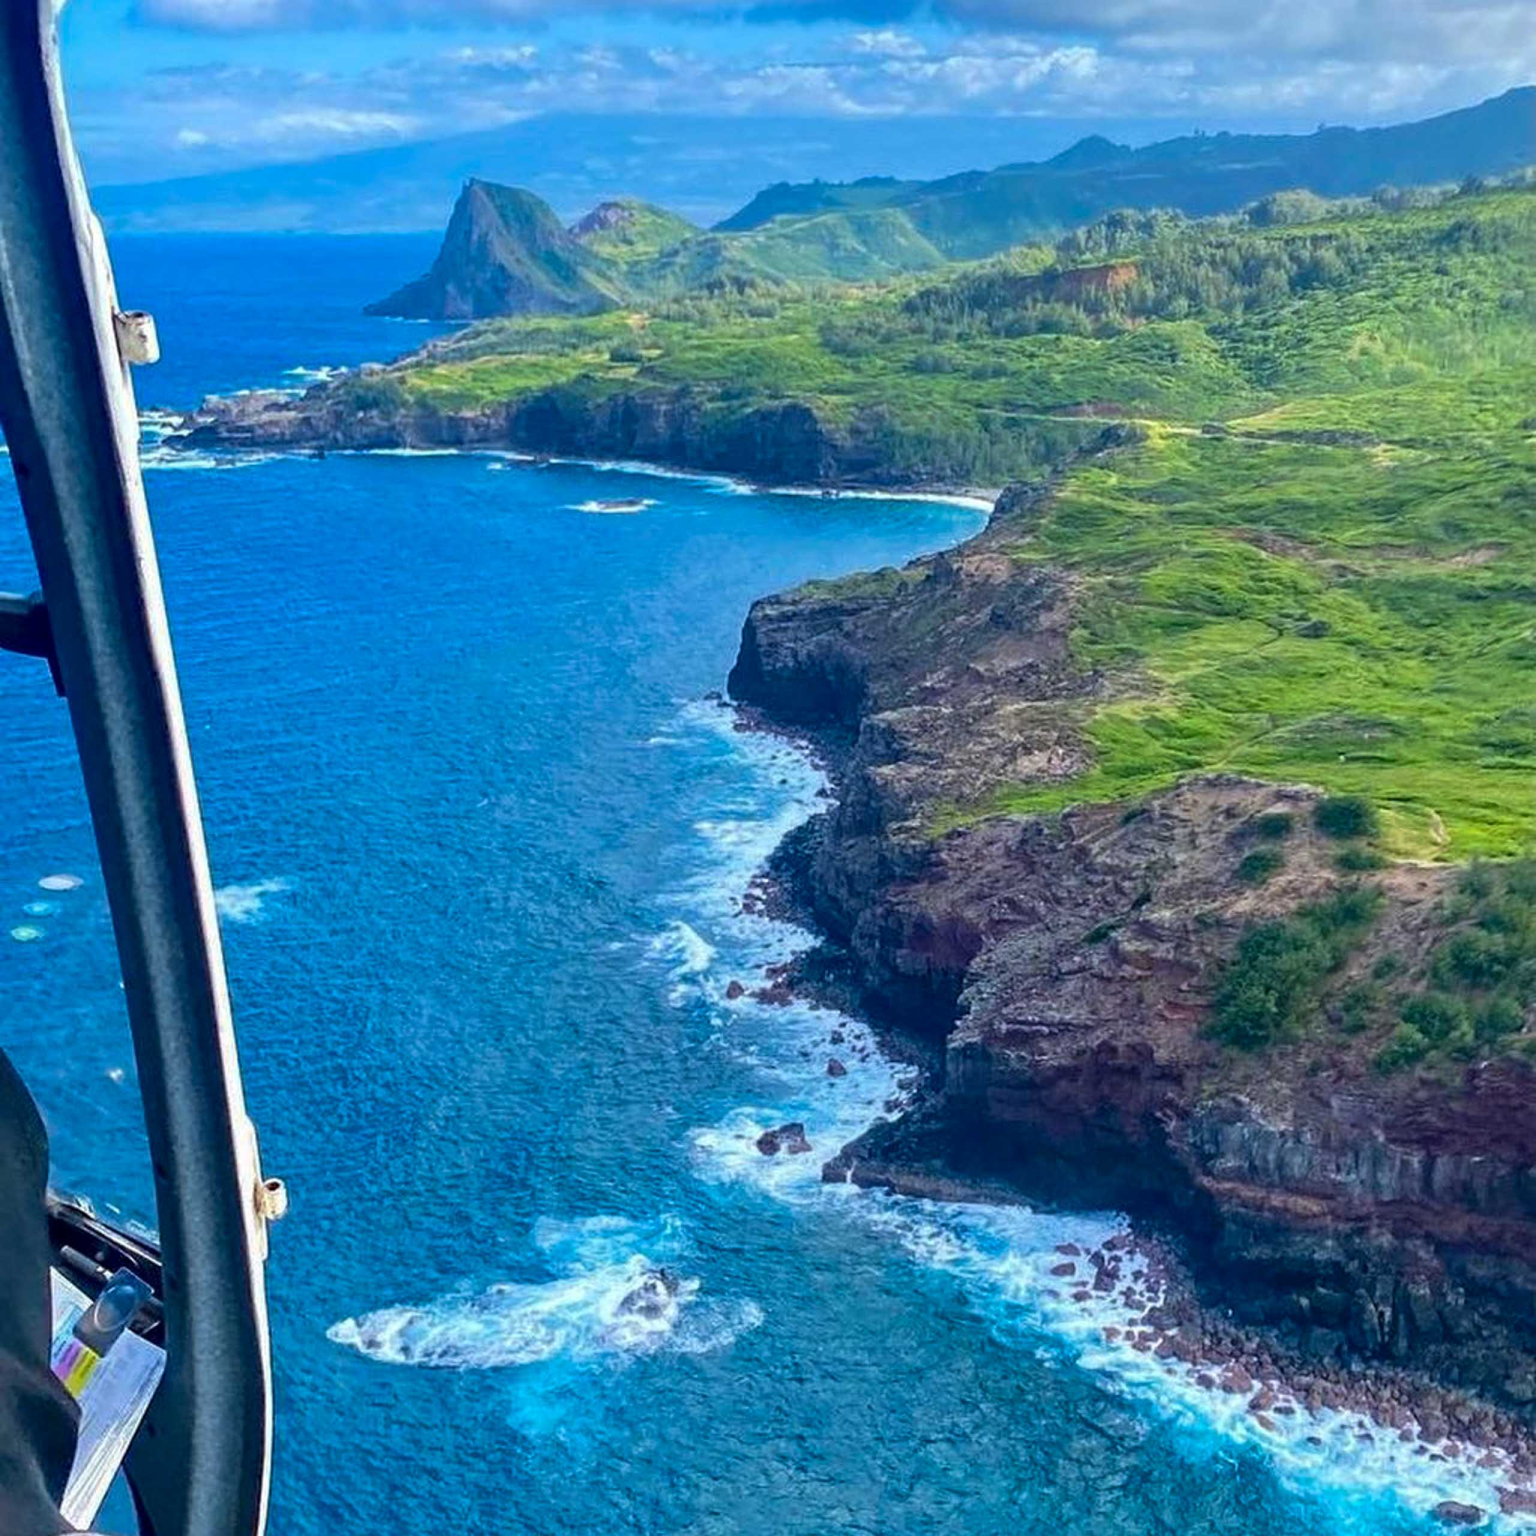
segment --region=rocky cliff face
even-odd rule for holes
[[[891,483],[875,448],[832,430],[805,403],[785,402],[729,415],[683,388],[594,395],[575,389],[550,390],[474,409],[444,410],[410,396],[390,369],[374,369],[296,397],[271,390],[210,399],[184,422],[172,445],[221,451],[253,449],[344,450],[415,447],[502,449],[540,455],[637,460],[781,483],[820,484]]]
[[[929,1104],[846,1148],[826,1176],[925,1192],[1010,1185],[1064,1203],[1123,1206],[1179,1228],[1212,1299],[1318,1356],[1410,1362],[1524,1408],[1536,1403],[1536,1076],[1508,1059],[1430,1075],[1382,1077],[1363,1049],[1322,1019],[1315,1037],[1250,1056],[1218,1045],[1205,1033],[1215,978],[1248,923],[1289,911],[1339,884],[1331,847],[1308,826],[1312,790],[1219,776],[1185,783],[1134,806],[1088,806],[1051,817],[991,816],[936,836],[951,807],[982,804],[1003,785],[1071,778],[1089,761],[1077,722],[1105,683],[1074,665],[1068,640],[1074,598],[1069,574],[1011,558],[1045,492],[1011,491],[987,531],[965,546],[903,569],[763,600],[752,609],[730,684],[733,695],[824,739],[840,774],[841,800],[797,846],[798,872],[820,924],[847,956],[873,1013],[943,1043],[942,1085]],[[1383,913],[1342,979],[1365,974],[1383,953],[1414,957],[1426,951],[1448,872],[1397,866],[1371,878],[1382,887]],[[1256,889],[1235,878],[1259,815],[1287,809],[1296,821],[1283,873]]]
[[[530,192],[472,179],[466,183],[452,212],[438,256],[429,272],[369,307],[367,313],[417,319],[466,320],[498,315],[589,313],[611,306],[617,297],[616,274],[561,224],[551,208]]]

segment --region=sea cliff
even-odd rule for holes
[[[1416,1366],[1529,1414],[1536,1395],[1536,1075],[1520,1056],[1485,1052],[1410,1073],[1380,1071],[1376,1046],[1330,1020],[1327,1000],[1298,1037],[1259,1051],[1235,1050],[1212,1035],[1213,1003],[1244,933],[1345,891],[1370,891],[1375,920],[1341,963],[1331,999],[1365,977],[1420,967],[1436,942],[1456,868],[1397,862],[1366,874],[1340,872],[1337,843],[1312,823],[1319,790],[1221,773],[1199,775],[1127,803],[1089,804],[1048,815],[976,814],[1002,786],[1071,781],[1093,760],[1082,722],[1114,683],[1074,657],[1079,598],[1071,571],[1016,556],[1054,492],[1038,485],[1006,492],[985,531],[958,549],[894,570],[760,600],[747,619],[730,692],[780,724],[816,735],[837,771],[839,801],[787,850],[789,873],[873,1015],[939,1045],[941,1065],[930,1097],[903,1117],[881,1124],[828,1163],[825,1177],[932,1194],[1007,1184],[1031,1196],[1077,1206],[1116,1204],[1179,1233],[1206,1298],[1313,1358]],[[1288,828],[1284,868],[1271,880],[1247,884],[1238,872],[1266,828]]]
[[[796,401],[777,402],[725,418],[687,387],[592,396],[570,388],[549,389],[477,407],[444,410],[425,400],[409,400],[390,387],[388,375],[361,373],[349,389],[321,386],[300,397],[274,390],[210,398],[183,420],[172,445],[183,449],[336,451],[417,448],[502,450],[533,455],[638,461],[782,484],[887,486],[904,484],[911,478],[885,464],[877,447],[830,428],[810,405]]]

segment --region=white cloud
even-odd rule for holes
[[[492,127],[547,113],[679,113],[741,118],[766,114],[835,119],[956,114],[1053,118],[1090,127],[1095,119],[1171,119],[1184,126],[1405,119],[1473,101],[1536,77],[1536,37],[1506,30],[1515,9],[1501,0],[1439,0],[1474,37],[1439,43],[1441,21],[1418,0],[1401,0],[1392,46],[1366,52],[1352,28],[1377,0],[1288,0],[1288,45],[1271,39],[1277,9],[1269,0],[1254,0],[1228,24],[1231,36],[1210,30],[1215,0],[948,0],[947,10],[996,24],[988,28],[876,25],[848,31],[699,32],[696,47],[675,29],[649,47],[613,41],[573,47],[551,31],[539,43],[424,49],[350,71],[209,64],[168,69],[137,78],[116,103],[93,103],[99,122],[117,121],[153,151],[179,153],[196,166],[295,158]],[[308,0],[220,0],[217,9],[253,19]],[[1069,6],[1104,25],[1069,38],[1052,28]],[[213,0],[151,0],[163,14],[214,10]],[[495,0],[505,14],[536,12],[544,0]],[[1027,10],[1036,27],[1010,31],[1002,24]],[[1403,37],[1417,37],[1416,51],[1400,57]],[[365,0],[335,0],[360,15]],[[1489,34],[1500,49],[1485,57]]]
[[[910,34],[891,28],[854,33],[851,40],[853,51],[858,54],[872,55],[895,58],[908,58],[921,57],[928,51],[925,45]]]
[[[254,136],[272,140],[285,140],[310,138],[335,139],[375,139],[391,137],[408,137],[419,125],[416,118],[396,113],[319,108],[284,111],[257,119],[253,128]]]
[[[884,56],[917,57],[924,46],[899,27],[924,14],[959,27],[1087,40],[1135,49],[1211,54],[1493,64],[1513,52],[1529,58],[1533,28],[1532,0],[1243,0],[983,0],[760,0],[530,0],[137,0],[137,15],[160,24],[213,32],[485,24],[523,25],[553,21],[579,13],[632,17],[635,13],[710,21],[735,14],[783,23],[848,20],[866,27],[854,35],[854,50]]]

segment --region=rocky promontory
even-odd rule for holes
[[[383,449],[436,449],[499,450],[532,456],[631,461],[738,476],[763,483],[845,487],[861,485],[910,488],[911,475],[890,467],[879,443],[829,423],[807,402],[784,400],[745,410],[726,410],[686,386],[597,392],[574,386],[538,390],[477,406],[445,408],[407,391],[398,369],[368,365],[336,382],[317,385],[302,395],[272,389],[209,398],[183,419],[168,441],[171,448],[220,452],[265,451],[375,451]]]
[[[985,532],[958,548],[891,571],[803,588],[754,605],[729,684],[734,697],[819,740],[839,777],[839,800],[787,850],[794,880],[875,1017],[940,1045],[942,1066],[934,1093],[903,1117],[882,1123],[827,1164],[826,1177],[926,1194],[1007,1187],[1065,1206],[1117,1206],[1178,1233],[1206,1300],[1319,1361],[1408,1364],[1529,1414],[1536,1402],[1536,1076],[1519,1052],[1474,1052],[1409,1071],[1381,1071],[1378,1044],[1329,1011],[1368,977],[1422,969],[1458,870],[1433,864],[1340,865],[1338,845],[1313,823],[1318,790],[1213,772],[1128,802],[1085,805],[1049,815],[984,814],[1005,787],[1070,781],[1092,763],[1086,714],[1118,684],[1075,660],[1073,574],[1027,555],[1031,527],[1053,492],[1044,486],[1006,492]],[[1213,1001],[1245,933],[1336,895],[1365,889],[1376,914],[1303,1031],[1261,1050],[1239,1050],[1212,1035]],[[1286,828],[1284,867],[1264,881],[1243,878],[1266,831]]]

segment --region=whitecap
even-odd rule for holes
[[[444,1369],[502,1369],[562,1360],[575,1366],[604,1360],[616,1362],[665,1352],[695,1354],[722,1348],[762,1321],[762,1310],[750,1301],[703,1297],[703,1280],[673,1267],[685,1248],[675,1218],[646,1224],[615,1217],[576,1221],[540,1220],[532,1235],[547,1267],[560,1272],[549,1279],[500,1283],[419,1306],[393,1306],[341,1320],[328,1329],[327,1337],[384,1363]]]
[[[646,498],[626,498],[615,501],[603,500],[588,500],[577,503],[567,504],[566,510],[602,515],[614,515],[637,514],[658,505],[655,500]]]
[[[310,366],[297,365],[283,370],[283,377],[293,379],[305,388],[317,383],[327,382],[346,373],[346,369],[329,365]]]
[[[51,901],[33,901],[25,904],[22,909],[27,916],[34,917],[47,917],[57,915],[61,909],[61,904]]]
[[[44,930],[32,925],[21,925],[10,929],[10,938],[19,943],[33,943],[44,937]]]
[[[299,452],[255,450],[224,450],[214,451],[173,447],[157,441],[140,446],[140,464],[145,470],[194,471],[227,471],[248,468],[286,459],[302,459],[310,456]]]
[[[668,973],[674,984],[674,995],[680,999],[708,973],[716,955],[715,948],[691,925],[680,920],[671,923],[650,942],[650,952],[668,962]]]
[[[60,873],[42,877],[37,883],[41,889],[52,892],[64,892],[79,889],[84,883],[83,879],[77,875],[66,873]]]
[[[267,898],[289,891],[291,885],[280,877],[246,884],[233,884],[217,889],[214,894],[215,907],[220,917],[228,922],[249,923],[259,920],[265,913]]]

